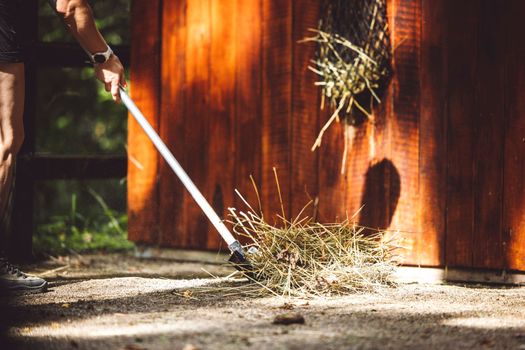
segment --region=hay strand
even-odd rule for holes
[[[270,292],[276,295],[309,297],[307,296],[336,295],[375,290],[379,287],[393,284],[392,276],[396,265],[394,252],[396,248],[395,237],[386,239],[383,232],[362,227],[352,223],[347,220],[339,223],[322,224],[307,217],[300,217],[313,202],[311,200],[294,220],[288,220],[282,215],[283,224],[281,228],[268,223],[259,215],[251,211],[244,212],[229,208],[235,233],[240,236],[247,237],[250,243],[246,245],[247,257],[253,267],[253,277],[246,276],[261,287],[261,292]]]
[[[391,50],[385,0],[324,0],[321,12],[323,16],[317,29],[310,29],[314,36],[305,38],[299,42],[315,42],[317,46],[317,52],[308,69],[315,73],[320,79],[314,84],[321,89],[321,110],[327,102],[334,111],[328,120],[321,129],[311,149],[313,151],[321,145],[323,136],[329,127],[335,121],[343,120],[346,124],[345,131],[345,146],[343,155],[341,173],[346,171],[346,158],[352,150],[352,145],[347,136],[355,134],[355,129],[364,122],[373,120],[373,105],[381,103],[381,95],[388,83],[392,72],[390,64],[391,56]]]

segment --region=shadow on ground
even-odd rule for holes
[[[525,348],[525,288],[487,288],[483,286],[437,285],[409,284],[383,290],[379,293],[366,293],[340,297],[308,299],[288,299],[277,297],[248,297],[242,294],[246,284],[219,283],[211,278],[183,279],[140,276],[114,277],[79,280],[56,279],[48,293],[5,299],[1,311],[7,331],[3,349],[182,349],[190,344],[199,349],[337,349],[344,348],[375,349],[379,348],[404,349],[486,348],[511,349]],[[296,312],[304,316],[306,324],[278,325],[271,323],[277,314]]]

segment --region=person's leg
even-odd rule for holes
[[[0,213],[4,214],[11,186],[14,163],[18,152],[24,140],[23,115],[24,101],[24,63],[4,63],[0,62]]]
[[[0,62],[0,216],[5,215],[11,184],[13,180],[13,169],[16,156],[23,142],[24,137],[23,120],[24,96],[24,63],[4,63]],[[45,290],[47,283],[42,279],[26,275],[13,266],[4,258],[0,256],[0,291],[23,290],[28,291],[38,291]]]

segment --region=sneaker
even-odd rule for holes
[[[0,258],[0,293],[19,292],[43,292],[47,290],[47,283],[45,280],[35,276],[27,275],[11,264],[4,258]]]

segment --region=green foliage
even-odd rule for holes
[[[80,252],[95,250],[127,250],[135,246],[127,240],[127,216],[125,210],[122,206],[122,190],[125,186],[114,180],[109,181],[91,181],[87,182],[73,181],[50,181],[39,183],[36,200],[38,204],[43,204],[47,199],[47,208],[37,212],[37,231],[33,238],[34,249],[36,253],[60,254],[65,253],[70,249]],[[103,194],[112,200],[108,204],[103,198]],[[59,194],[52,202],[48,200],[54,194]],[[70,194],[69,198],[65,194]]]
[[[125,153],[126,109],[113,103],[110,95],[94,77],[93,68],[40,68],[38,72],[37,89],[37,115],[36,152],[67,154]],[[98,27],[109,44],[130,44],[130,8],[131,0],[122,0],[102,1],[89,1],[93,10]],[[45,0],[39,0],[39,39],[43,42],[74,42],[73,38],[66,30],[63,24]]]
[[[127,113],[124,106],[115,104],[100,82],[96,81],[92,68],[74,68],[40,67],[37,75],[36,128],[35,151],[41,153],[80,155],[109,154],[125,154],[127,126]],[[70,249],[81,251],[101,249],[130,249],[134,245],[127,240],[126,188],[122,181],[116,180],[98,181],[47,181],[36,183],[35,212],[36,231],[34,235],[34,248],[36,252],[63,253]],[[130,44],[130,0],[114,0],[110,1],[94,0],[90,2],[98,27],[110,45]],[[60,42],[74,43],[75,41],[45,0],[39,0],[38,28],[40,41],[45,43]]]
[[[93,251],[97,250],[114,251],[128,250],[133,248],[134,244],[126,239],[126,233],[119,233],[114,231],[109,225],[97,228],[82,228],[86,223],[80,221],[80,226],[76,226],[70,221],[68,217],[61,217],[53,217],[51,222],[45,225],[39,226],[39,234],[34,236],[33,241],[33,247],[36,254],[42,253],[53,254],[62,254],[67,253],[69,249],[79,252]],[[118,217],[120,223],[124,225],[127,224],[127,215],[123,214]],[[100,224],[95,226],[101,226]]]
[[[40,152],[64,154],[92,154],[125,153],[127,122],[127,113],[124,106],[115,104],[112,100],[110,94],[106,92],[102,85],[93,77],[94,73],[92,68],[43,68],[38,71],[37,119],[36,124],[36,151]]]

